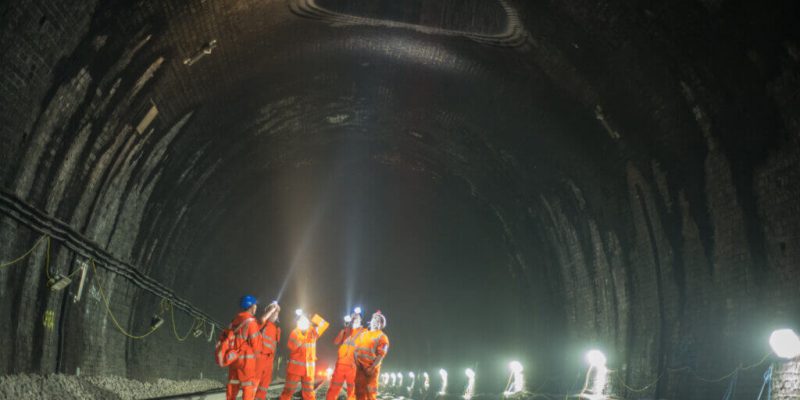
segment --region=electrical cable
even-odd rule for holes
[[[46,239],[45,266],[44,270],[48,282],[52,281],[53,275],[50,270],[51,268],[51,237],[43,234],[29,250],[22,255],[11,261],[6,263],[0,264],[0,268],[8,267],[17,263],[23,260],[27,257]],[[124,329],[110,309],[110,303],[98,281],[98,288],[108,315],[117,329],[124,335],[132,339],[142,339],[155,332],[158,328],[152,329],[146,333],[141,335],[134,335]],[[162,297],[162,314],[165,309],[163,304],[166,301],[170,310],[172,325],[172,329],[176,339],[180,342],[185,341],[197,328],[201,323],[204,329],[207,320],[195,317],[187,334],[182,337],[177,333],[174,310],[174,303],[170,302]],[[89,259],[94,273],[97,278],[97,268],[93,259]],[[77,269],[65,276],[70,279],[81,270]]]
[[[150,335],[160,328],[158,327],[154,327],[144,334],[140,335],[134,335],[124,329],[118,321],[111,310],[110,304],[98,279],[97,285],[99,293],[100,293],[108,315],[118,330],[125,336],[131,339],[137,340],[142,339]],[[98,278],[97,269],[94,260],[90,258],[90,263],[92,267],[95,277]]]
[[[695,374],[693,375],[699,380],[705,382],[713,383],[720,382],[724,380],[741,371],[746,371],[752,369],[761,365],[769,359],[772,354],[768,352],[761,360],[753,364],[747,366],[741,367],[742,366],[737,367],[734,371],[720,378],[714,379],[707,379]]]
[[[736,371],[736,372],[731,380],[725,393],[723,397],[723,400],[731,400],[734,398],[736,386],[738,382],[739,372],[740,371]]]
[[[771,384],[773,369],[773,365],[770,366],[764,374],[763,377],[764,381],[760,390],[757,400],[761,400],[764,392],[765,388],[767,389],[767,395],[766,400],[771,400],[771,390],[772,386]]]
[[[169,304],[171,319],[172,330],[175,337],[179,342],[183,342],[193,333],[196,328],[198,324],[199,319],[195,318],[193,321],[191,326],[188,332],[182,338],[177,331],[177,327],[175,319],[174,308],[173,304],[170,301]]]
[[[46,255],[45,274],[47,279],[49,283],[53,278],[53,274],[51,272],[51,238],[47,235],[47,250]],[[67,278],[71,278],[75,276],[75,274],[82,270],[78,268],[73,271],[65,276]],[[55,276],[57,277],[61,274],[56,270]]]
[[[612,374],[617,377],[618,383],[627,390],[633,392],[638,393],[646,391],[659,382],[659,380],[663,377],[664,373],[663,371],[655,380],[648,384],[639,388],[634,388],[625,383],[623,379],[621,378],[619,373]],[[610,371],[613,372],[618,372],[616,371]]]
[[[48,237],[46,234],[41,236],[29,250],[20,256],[8,262],[4,263],[0,263],[0,269],[2,269],[13,265],[23,260],[31,254],[41,243],[44,239]]]
[[[71,226],[43,212],[37,208],[21,199],[15,194],[0,189],[0,212],[17,221],[31,229],[58,241],[65,247],[86,258],[97,260],[102,268],[121,276],[129,281],[134,285],[156,296],[169,299],[178,308],[192,316],[206,320],[221,329],[222,325],[210,316],[187,301],[179,297],[170,289],[155,279],[142,272],[143,270],[119,259],[80,233]],[[12,261],[9,265],[21,261],[17,259]],[[0,265],[1,269],[7,265]],[[27,256],[30,252],[21,257]]]
[[[718,378],[705,378],[694,372],[694,370],[688,366],[677,368],[670,368],[663,372],[652,382],[640,388],[634,388],[626,384],[619,376],[619,374],[614,374],[617,378],[617,382],[626,389],[632,392],[643,392],[649,389],[660,381],[660,380],[666,372],[674,373],[687,370],[691,372],[692,377],[700,381],[710,383],[716,383],[721,382],[733,376],[742,371],[746,371],[752,369],[761,365],[768,360],[771,355],[772,354],[768,352],[764,357],[757,362],[746,366],[738,366],[733,371]]]

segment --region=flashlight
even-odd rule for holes
[[[350,323],[352,319],[350,315],[346,315],[345,317],[344,315],[344,322],[346,323]]]
[[[361,307],[355,307],[354,309],[354,313],[359,314],[363,313],[362,312],[362,311]]]
[[[303,313],[302,309],[296,309],[295,313],[297,317],[298,316],[301,316]]]
[[[305,331],[309,329],[310,327],[310,322],[307,318],[303,316],[298,320],[297,325],[300,330]]]

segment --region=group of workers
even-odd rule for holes
[[[273,363],[281,332],[278,325],[279,304],[275,301],[269,304],[260,318],[256,318],[258,302],[254,296],[247,295],[240,299],[241,312],[236,315],[230,326],[239,344],[253,350],[239,354],[239,360],[229,366],[229,378],[227,388],[227,400],[235,400],[241,389],[244,400],[266,400],[269,386],[272,380]],[[344,318],[344,326],[333,342],[339,346],[337,360],[325,400],[336,400],[342,388],[346,383],[347,400],[376,400],[377,396],[381,363],[388,352],[389,340],[383,330],[386,325],[386,317],[379,311],[375,312],[370,320],[368,329],[362,326],[361,310],[357,308]],[[303,400],[315,400],[315,384],[316,342],[329,326],[328,322],[315,313],[310,319],[300,310],[296,310],[296,328],[292,330],[287,343],[289,352],[284,387],[279,400],[289,400],[300,386]]]

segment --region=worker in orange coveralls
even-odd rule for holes
[[[389,342],[388,338],[382,330],[386,325],[386,317],[378,310],[372,317],[370,323],[370,330],[359,335],[356,341],[356,360],[357,364],[356,381],[356,394],[357,400],[376,400],[378,389],[381,363],[388,352]]]
[[[256,354],[261,351],[261,342],[258,322],[254,316],[257,310],[258,300],[253,296],[247,295],[240,298],[240,307],[242,311],[236,315],[231,324],[235,335],[236,347],[241,350],[237,361],[229,366],[229,377],[226,393],[226,400],[235,400],[240,390],[243,392],[242,400],[254,400],[255,394],[255,387],[257,378]]]
[[[266,312],[261,318],[261,326],[259,331],[261,343],[261,350],[256,359],[256,365],[258,382],[255,397],[256,400],[265,400],[267,396],[269,386],[272,380],[273,367],[273,363],[278,343],[280,339],[280,329],[277,325],[278,316],[281,308],[275,300],[267,308]]]
[[[334,341],[335,344],[339,345],[337,361],[335,367],[327,394],[326,400],[336,400],[344,384],[347,383],[347,400],[355,400],[355,377],[356,373],[355,350],[355,342],[358,336],[367,330],[361,326],[361,310],[358,306],[352,314],[345,317],[345,326],[340,332]]]
[[[316,356],[316,342],[328,327],[329,323],[316,314],[310,320],[303,314],[302,310],[297,310],[297,328],[291,332],[288,342],[288,347],[290,351],[284,388],[278,400],[290,400],[298,385],[302,383],[302,396],[304,400],[316,400],[314,384]]]

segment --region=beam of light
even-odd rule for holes
[[[348,309],[357,301],[356,297],[356,293],[358,289],[358,281],[360,274],[360,266],[362,262],[361,258],[364,251],[361,247],[363,240],[362,236],[363,222],[362,211],[358,210],[349,210],[348,222],[345,228],[345,278],[344,286],[346,297],[346,302]],[[354,208],[360,208],[359,205],[364,201],[357,199],[353,199]]]
[[[281,301],[288,285],[292,279],[304,255],[308,254],[312,239],[324,212],[323,207],[317,207],[311,220],[309,225],[303,233],[299,246],[295,249],[295,253],[289,266],[289,268],[278,292],[277,301]]]
[[[523,370],[522,364],[517,361],[512,361],[509,365],[511,372],[507,386],[504,392],[504,396],[508,397],[524,391],[525,389]]]
[[[353,170],[344,164],[340,167],[343,174],[349,177],[343,184],[347,195],[347,201],[344,210],[345,225],[342,231],[344,243],[344,272],[343,276],[344,282],[339,286],[344,288],[347,308],[349,309],[362,299],[356,297],[360,290],[360,280],[365,251],[364,245],[367,240],[365,231],[367,223],[369,202],[363,194],[363,190],[368,190],[369,182],[360,171]],[[340,150],[342,159],[348,159],[363,155],[363,149],[352,140],[346,140]]]
[[[606,365],[607,360],[604,354],[598,350],[590,350],[586,356],[586,361],[590,365],[583,388],[580,393],[580,397],[590,400],[605,400],[609,397],[605,394],[608,383],[608,377],[609,371]],[[589,383],[591,379],[591,384]]]
[[[416,377],[415,376],[414,372],[408,372],[408,376],[410,380],[410,384],[407,389],[410,397],[411,396],[412,396],[415,384]]]
[[[448,374],[446,370],[440,368],[439,373],[442,381],[441,390],[439,391],[439,395],[446,395],[446,392],[448,380]]]
[[[779,329],[772,333],[769,339],[769,343],[774,353],[779,357],[785,359],[793,359],[800,356],[800,339],[796,333],[791,329]]]
[[[469,400],[473,398],[475,387],[475,373],[472,369],[468,368],[465,371],[468,381],[467,385],[466,385],[463,397],[465,400]]]
[[[423,381],[423,388],[425,391],[426,392],[429,390],[430,386],[430,378],[428,373],[424,371],[423,376],[424,380]]]

